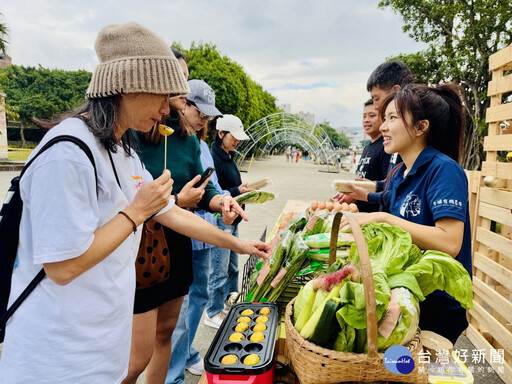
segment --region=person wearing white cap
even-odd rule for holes
[[[227,245],[248,254],[256,252],[265,258],[269,246],[259,242],[240,240],[221,231],[191,213],[176,207],[171,197],[173,182],[168,171],[161,172],[154,181],[134,151],[133,131],[148,132],[169,110],[169,97],[187,93],[189,88],[176,59],[169,47],[159,36],[135,22],[103,27],[96,40],[95,47],[100,62],[93,73],[84,104],[75,111],[51,121],[39,120],[40,125],[50,129],[31,156],[35,156],[48,141],[56,136],[71,135],[83,141],[90,150],[95,163],[72,142],[59,142],[40,155],[20,180],[20,189],[24,204],[19,233],[18,264],[13,272],[10,300],[11,304],[43,267],[46,275],[8,321],[0,362],[0,384],[34,383],[51,384],[58,382],[79,384],[100,383],[120,383],[128,372],[135,286],[135,259],[139,248],[142,223],[154,214],[156,221],[190,236],[219,245]]]
[[[253,190],[247,187],[247,183],[242,183],[240,173],[233,159],[233,152],[241,140],[246,140],[250,137],[245,133],[242,121],[237,116],[226,114],[216,120],[216,133],[211,152],[214,162],[220,186],[234,197]],[[209,285],[209,296],[204,323],[210,327],[219,328],[226,314],[226,309],[225,305],[226,299],[231,292],[238,292],[238,254],[228,249],[216,247],[212,251],[210,266]],[[238,229],[239,219],[235,220],[232,225],[227,225],[221,220],[217,219],[217,227],[238,237]]]

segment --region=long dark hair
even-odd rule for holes
[[[408,84],[403,89],[389,95],[380,106],[379,111],[380,117],[384,119],[386,107],[394,101],[397,109],[397,113],[409,130],[415,129],[421,120],[428,120],[429,127],[426,133],[427,143],[459,163],[462,154],[465,120],[460,96],[461,88],[454,84],[443,84],[433,87],[421,84]],[[406,114],[409,119],[405,118]]]
[[[83,121],[94,136],[98,138],[105,148],[113,152],[117,152],[117,141],[115,135],[117,124],[119,117],[120,95],[114,95],[108,97],[87,99],[83,104],[73,111],[61,115],[54,119],[47,119],[33,118],[35,123],[45,129],[51,129],[67,118],[77,118]],[[122,135],[122,145],[126,154],[132,156],[132,151],[135,147],[135,141],[131,128]]]

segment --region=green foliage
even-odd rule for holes
[[[237,115],[242,121],[246,129],[255,122],[266,116],[279,112],[276,103],[276,98],[266,91],[248,76],[240,65],[226,56],[222,56],[215,45],[204,43],[197,44],[193,43],[188,50],[184,49],[174,42],[173,46],[185,54],[188,64],[191,79],[202,79],[210,85],[215,92],[217,108],[223,113]]]
[[[7,110],[17,114],[24,125],[32,125],[32,117],[49,118],[72,109],[81,104],[84,100],[86,90],[90,80],[91,74],[85,70],[75,71],[51,70],[40,67],[26,67],[13,65],[0,70],[0,88],[7,96],[6,100]]]
[[[7,36],[9,31],[7,27],[7,24],[5,23],[0,22],[0,52],[6,52],[8,42],[7,40]],[[0,13],[0,19],[1,21],[4,17],[2,13]]]
[[[317,124],[317,127],[322,128],[329,137],[334,147],[343,148],[347,148],[351,145],[350,141],[344,134],[340,133],[339,133],[333,128],[332,128],[328,122],[324,122],[324,123]]]
[[[488,66],[489,56],[512,43],[512,8],[509,0],[474,0],[470,1],[452,0],[380,0],[379,7],[389,7],[402,16],[404,23],[403,30],[414,40],[427,43],[428,47],[425,51],[397,57],[408,64],[419,82],[434,84],[445,82],[453,82],[461,85],[464,89],[463,98],[469,116],[466,134],[463,163],[466,168],[473,169],[479,166],[481,161],[483,136],[487,132],[482,127],[481,121],[485,118],[485,112],[489,105],[487,94],[487,87],[491,77]]]

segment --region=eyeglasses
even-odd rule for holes
[[[202,112],[194,105],[191,105],[198,111],[199,117],[202,120],[206,120],[210,121],[214,120],[216,116],[211,116],[207,115]]]

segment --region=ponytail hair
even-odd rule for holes
[[[408,84],[401,90],[388,96],[379,109],[379,114],[383,120],[386,107],[394,100],[398,114],[408,129],[413,130],[423,120],[428,120],[429,127],[426,133],[427,143],[457,162],[461,159],[463,143],[465,122],[462,104],[460,96],[461,88],[454,84],[443,84],[433,87],[421,84]]]

